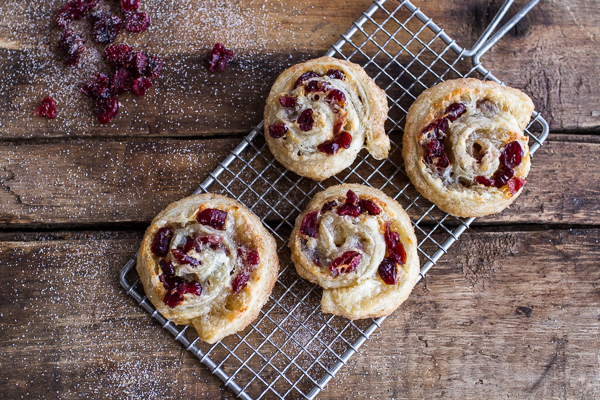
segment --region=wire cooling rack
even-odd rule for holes
[[[146,298],[134,268],[135,257],[124,266],[120,274],[121,282],[126,291],[166,329],[242,399],[285,398],[314,399],[319,392],[380,325],[385,318],[354,321],[322,313],[320,309],[321,290],[298,276],[291,261],[287,241],[296,217],[316,193],[334,184],[359,183],[378,188],[398,201],[409,214],[416,231],[422,267],[419,280],[471,224],[474,218],[460,219],[442,212],[416,192],[404,173],[401,151],[402,125],[409,106],[423,90],[444,80],[468,76],[501,82],[479,63],[479,58],[539,1],[532,0],[492,37],[493,32],[512,3],[508,0],[482,36],[470,50],[463,49],[409,1],[402,2],[377,0],[327,54],[361,64],[379,86],[386,91],[390,107],[386,129],[392,141],[392,149],[388,160],[376,161],[363,150],[351,168],[323,182],[316,182],[288,171],[274,160],[265,143],[260,123],[194,193],[213,192],[236,198],[260,217],[277,241],[281,270],[274,290],[259,316],[245,331],[228,337],[211,346],[199,341],[193,329],[179,328],[159,314]],[[535,112],[527,129],[530,139],[530,152],[534,153],[548,136],[548,124]]]

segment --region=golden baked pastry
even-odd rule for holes
[[[289,243],[292,253],[292,259],[300,276],[321,286],[323,290],[321,305],[323,312],[340,315],[350,319],[374,318],[389,315],[408,297],[419,275],[419,263],[416,237],[408,215],[398,203],[379,190],[362,185],[346,184],[330,187],[313,198],[305,210],[297,219]]]
[[[365,72],[359,65],[350,62],[329,57],[321,57],[294,66],[284,71],[273,84],[266,105],[264,116],[265,137],[268,145],[275,158],[286,168],[300,175],[317,180],[323,180],[338,173],[352,164],[361,149],[365,147],[373,157],[380,160],[388,157],[390,143],[384,128],[388,110],[386,95]]]
[[[532,100],[519,90],[502,86],[494,82],[466,78],[443,82],[423,92],[409,109],[403,141],[403,155],[407,174],[418,191],[442,210],[458,217],[478,217],[499,212],[510,205],[522,191],[530,166],[528,140],[524,133],[534,108]]]
[[[159,312],[177,324],[193,325],[201,340],[212,344],[226,336],[242,330],[257,317],[262,306],[266,303],[277,278],[279,266],[275,241],[255,215],[240,203],[224,196],[213,194],[201,194],[188,197],[173,203],[155,217],[145,234],[138,256],[137,268],[147,296]]]

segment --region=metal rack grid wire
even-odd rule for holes
[[[377,0],[327,54],[361,64],[379,86],[386,91],[390,108],[386,128],[393,144],[388,160],[376,161],[363,150],[351,168],[323,182],[316,182],[288,171],[273,159],[264,140],[261,124],[253,129],[238,146],[194,193],[213,192],[236,198],[260,217],[277,241],[281,269],[274,290],[259,316],[247,329],[212,345],[199,341],[193,329],[179,328],[160,314],[146,298],[134,268],[135,256],[124,266],[120,274],[121,282],[126,291],[166,329],[242,399],[285,398],[314,399],[319,392],[381,324],[385,318],[351,321],[341,317],[323,314],[320,310],[321,289],[297,276],[291,261],[287,241],[296,217],[316,193],[332,185],[343,183],[360,183],[378,188],[397,200],[409,214],[415,229],[422,266],[420,280],[425,274],[471,224],[474,218],[466,219],[457,218],[442,212],[416,192],[404,172],[401,156],[402,124],[409,106],[423,90],[446,79],[472,77],[501,82],[479,63],[481,53],[463,49],[409,1],[400,2]],[[530,152],[534,153],[548,136],[548,124],[535,112],[527,130],[530,140]],[[485,52],[492,45],[482,43]]]

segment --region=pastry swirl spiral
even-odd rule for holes
[[[423,92],[409,109],[403,141],[403,154],[407,174],[419,192],[445,212],[461,217],[477,217],[499,212],[510,205],[522,191],[530,166],[528,140],[524,133],[534,108],[531,99],[519,90],[505,87],[493,82],[467,78],[445,81]]]
[[[346,184],[330,187],[316,195],[305,210],[297,219],[289,244],[292,251],[292,259],[300,276],[323,287],[323,295],[321,303],[323,312],[339,315],[352,319],[378,317],[390,314],[407,298],[415,284],[419,271],[419,264],[415,234],[408,216],[399,204],[379,190],[362,185]]]

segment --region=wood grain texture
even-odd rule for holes
[[[371,4],[370,0],[336,2],[308,1],[301,3],[272,4],[248,0],[233,2],[210,0],[199,6],[191,0],[164,2],[152,0],[143,3],[153,19],[153,25],[146,33],[135,35],[122,34],[119,39],[149,53],[163,57],[166,62],[165,72],[145,98],[138,98],[130,94],[120,97],[121,111],[111,124],[103,126],[95,122],[92,102],[78,92],[79,85],[93,72],[109,70],[102,60],[101,49],[88,39],[89,50],[79,68],[69,69],[63,66],[55,47],[58,31],[51,19],[58,4],[48,0],[29,7],[26,3],[10,0],[0,6],[0,63],[5,75],[0,85],[0,133],[3,138],[121,136],[191,136],[244,133],[261,120],[266,95],[278,74],[292,64],[324,54]],[[594,77],[598,75],[597,38],[600,31],[595,14],[598,5],[592,0],[565,0],[541,3],[484,57],[483,61],[499,78],[531,95],[537,107],[550,122],[553,130],[589,130],[600,127],[600,111],[597,100],[600,96],[600,85]],[[462,0],[453,2],[415,1],[417,5],[462,45],[469,47],[483,31],[503,1]],[[206,68],[206,56],[215,41],[223,41],[239,55],[227,71],[219,74],[209,73]],[[59,105],[59,116],[54,122],[32,117],[32,112],[39,99],[47,95],[55,95]],[[75,27],[82,32],[89,30],[85,22],[78,22]],[[384,13],[379,11],[374,18],[382,21]]]
[[[600,271],[598,267],[600,230],[509,231],[497,233],[468,231],[417,287],[407,302],[394,314],[328,386],[319,399],[363,398],[395,399],[428,398],[478,399],[483,398],[598,398],[600,341]],[[4,398],[61,399],[118,397],[136,399],[180,398],[199,399],[235,399],[232,393],[143,311],[121,290],[116,273],[137,247],[143,232],[59,232],[51,234],[2,234],[0,246],[0,288],[0,320],[1,388]]]
[[[132,223],[147,225],[158,212],[171,202],[191,194],[236,144],[239,139],[180,140],[165,139],[161,140],[94,141],[75,141],[35,144],[6,144],[0,147],[0,183],[4,190],[0,192],[0,227],[15,229],[58,226],[91,226],[95,224]],[[478,219],[476,223],[534,223],[538,224],[565,223],[592,225],[600,223],[600,175],[595,165],[599,163],[600,143],[569,142],[552,140],[535,155],[525,191],[513,206],[498,215]],[[280,192],[266,192],[266,182],[259,179],[241,199],[252,206],[262,194],[272,201],[281,200]],[[299,177],[288,172],[289,181],[278,175],[270,178],[279,180],[281,191],[288,189]],[[227,174],[222,177],[227,181],[232,181],[230,193],[241,194],[243,189],[237,181]],[[249,183],[257,176],[246,166],[243,176]],[[394,181],[401,187],[409,181],[399,173]],[[303,208],[308,198],[296,196],[291,202],[297,201]],[[279,211],[285,213],[290,204],[284,201]],[[371,181],[374,187],[384,183],[382,178]],[[209,190],[218,192],[223,187],[215,185]],[[360,168],[367,175],[372,172],[369,168]],[[400,153],[393,161],[401,163]],[[270,214],[268,218],[273,219],[276,215]],[[414,218],[421,216],[410,214]]]

